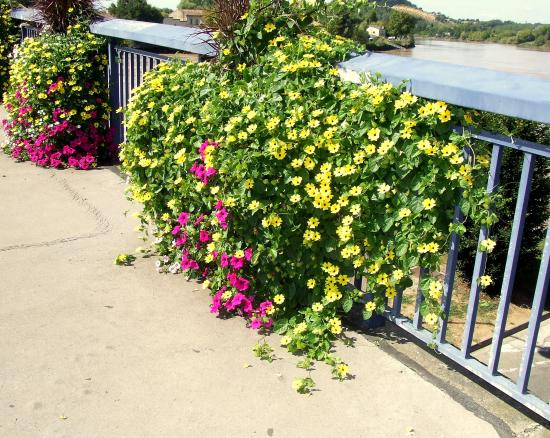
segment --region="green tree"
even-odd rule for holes
[[[212,5],[212,1],[210,0],[181,0],[178,6],[179,9],[206,9],[211,7]]]
[[[141,21],[161,23],[163,20],[163,15],[160,9],[148,4],[146,0],[117,0],[117,4],[112,4],[108,9],[109,13],[115,17],[120,18]]]
[[[401,37],[410,35],[413,33],[416,23],[417,19],[413,16],[396,10],[392,10],[387,23],[386,28],[389,34],[397,37]]]
[[[370,9],[365,18],[365,21],[368,23],[372,23],[378,21],[378,16],[376,10],[376,9],[372,8],[374,9]]]

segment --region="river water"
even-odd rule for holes
[[[412,49],[387,51],[386,53],[422,59],[444,62],[521,74],[536,76],[550,79],[550,52],[522,49],[517,46],[491,43],[480,43],[416,39],[416,46]]]

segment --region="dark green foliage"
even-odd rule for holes
[[[411,35],[414,31],[415,26],[417,19],[412,15],[395,10],[391,11],[386,27],[386,29],[391,36],[401,37]]]
[[[94,0],[34,0],[32,6],[38,10],[47,27],[54,32],[59,33],[66,33],[69,26],[73,25],[83,20],[92,21],[98,17],[98,12]]]
[[[536,162],[533,181],[526,220],[514,292],[514,299],[521,302],[530,300],[532,296],[540,259],[543,240],[545,236],[547,222],[550,215],[550,161],[540,157]],[[500,188],[503,203],[498,210],[499,221],[493,230],[492,236],[497,242],[497,246],[489,256],[487,267],[487,274],[492,276],[494,283],[486,289],[492,296],[500,293],[515,207],[523,158],[523,154],[517,151],[507,149],[503,159]],[[479,117],[479,126],[488,131],[504,134],[550,146],[550,126],[538,123],[487,113],[482,113]],[[460,270],[466,278],[471,278],[475,257],[478,236],[474,233],[467,233],[461,243]]]
[[[163,21],[163,15],[161,10],[151,5],[145,0],[117,0],[117,3],[110,6],[108,10],[110,14],[118,18],[141,21],[160,23]]]
[[[0,99],[1,99],[4,89],[7,84],[9,77],[9,57],[14,45],[18,40],[18,31],[16,26],[10,15],[12,6],[10,1],[0,0]]]
[[[206,9],[211,8],[213,4],[213,0],[181,0],[178,6],[179,9]]]

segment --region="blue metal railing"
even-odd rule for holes
[[[527,330],[527,337],[521,361],[519,375],[516,382],[499,373],[498,368],[501,357],[503,342],[506,336],[505,328],[509,313],[510,303],[517,267],[533,175],[535,159],[550,159],[550,147],[512,139],[505,140],[500,136],[489,133],[471,131],[471,137],[478,140],[491,141],[493,145],[487,188],[487,193],[492,193],[498,186],[504,148],[512,148],[522,151],[524,157],[505,269],[488,364],[485,364],[471,356],[473,346],[472,342],[477,318],[480,295],[478,280],[484,270],[486,262],[486,252],[477,251],[468,304],[462,344],[460,348],[448,343],[446,336],[459,250],[459,236],[454,233],[451,238],[445,275],[442,305],[445,316],[441,321],[435,341],[440,352],[545,418],[550,420],[550,404],[542,400],[528,391],[530,377],[538,334],[543,320],[543,311],[547,296],[550,277],[550,219],[547,231]],[[402,290],[400,291],[386,313],[387,318],[411,334],[429,344],[434,342],[431,332],[423,328],[419,314],[422,292],[419,287],[413,320],[401,315]],[[487,238],[488,228],[481,226],[479,242]],[[455,214],[455,221],[462,220],[461,213],[457,210]],[[420,277],[427,274],[425,270],[421,270]]]
[[[542,323],[550,276],[550,227],[547,231],[518,378],[514,381],[499,372],[503,341],[509,334],[506,327],[516,272],[536,159],[550,159],[550,148],[536,143],[471,129],[469,133],[472,139],[493,144],[487,189],[490,194],[498,187],[502,157],[505,149],[513,149],[523,154],[523,164],[502,287],[488,363],[484,364],[471,355],[475,347],[472,343],[480,299],[480,290],[477,280],[483,271],[486,263],[486,253],[477,252],[471,285],[462,345],[458,348],[447,341],[448,326],[459,255],[460,235],[451,233],[441,302],[444,315],[435,338],[423,328],[420,308],[423,298],[420,286],[416,293],[415,312],[411,319],[402,315],[403,290],[387,305],[386,318],[427,344],[436,343],[438,351],[548,420],[550,420],[550,404],[528,391],[537,338]],[[378,72],[385,79],[397,85],[406,80],[411,91],[421,97],[441,100],[456,105],[550,124],[550,81],[541,79],[435,62],[418,60],[376,53],[355,58],[341,65],[342,74],[349,80],[357,80],[360,73]],[[91,25],[91,32],[112,38],[108,50],[109,57],[108,78],[112,109],[111,124],[117,144],[123,142],[125,137],[122,114],[116,111],[127,106],[133,89],[142,84],[144,74],[168,58],[162,55],[117,45],[117,41],[125,39],[198,54],[200,58],[213,55],[209,38],[193,30],[172,26],[123,20],[113,20]],[[14,11],[14,18],[29,21],[29,11]],[[457,206],[454,215],[454,223],[463,222],[462,213]],[[489,229],[481,227],[479,241],[486,237]],[[420,268],[419,278],[430,274],[426,269]],[[360,290],[363,282],[360,277],[354,283]],[[462,133],[465,128],[459,127],[457,131]],[[22,34],[22,38],[36,35]]]
[[[28,38],[31,38],[36,37],[41,33],[40,29],[32,26],[27,25],[23,25],[20,27],[21,33],[21,41],[23,41]]]
[[[125,139],[125,129],[123,121],[123,115],[119,110],[127,107],[133,90],[143,83],[145,73],[153,69],[160,63],[169,59],[169,57],[146,51],[127,47],[116,46],[110,43],[108,47],[109,58],[108,71],[108,78],[110,94],[111,108],[113,109],[111,113],[110,124],[113,131],[113,139],[116,144],[124,143]]]

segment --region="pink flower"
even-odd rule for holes
[[[178,221],[182,226],[186,225],[189,219],[189,213],[185,212],[183,212],[179,215],[178,220]]]
[[[201,223],[204,217],[204,214],[201,213],[195,221],[194,224],[195,228],[196,227]]]
[[[187,241],[187,239],[188,237],[186,232],[184,232],[184,234],[176,239],[175,243],[176,247],[179,247],[184,245]]]
[[[218,200],[217,203],[216,203],[214,208],[217,210],[221,210],[223,207],[223,202],[222,200]]]
[[[250,328],[254,329],[258,329],[262,327],[262,320],[257,318],[253,320],[252,321],[250,324]]]
[[[199,241],[203,243],[209,242],[210,238],[208,231],[204,230],[201,230],[199,234]]]
[[[179,234],[180,230],[181,230],[181,226],[178,225],[174,227],[171,233],[175,236],[175,235]]]
[[[219,309],[221,306],[221,297],[228,287],[224,286],[219,290],[218,290],[214,296],[213,295],[212,303],[210,307],[211,314],[212,313],[218,313]]]
[[[246,261],[250,262],[250,261],[252,257],[253,252],[252,248],[248,248],[244,250],[244,253]]]
[[[234,273],[227,273],[227,278],[230,282],[232,286],[233,287],[238,290],[242,292],[248,290],[249,288],[249,281],[243,277],[239,277]]]
[[[225,253],[223,253],[221,257],[220,264],[222,267],[223,268],[228,268],[229,266],[229,256]]]
[[[231,267],[235,270],[239,270],[243,268],[244,264],[244,258],[232,257],[231,262]]]

